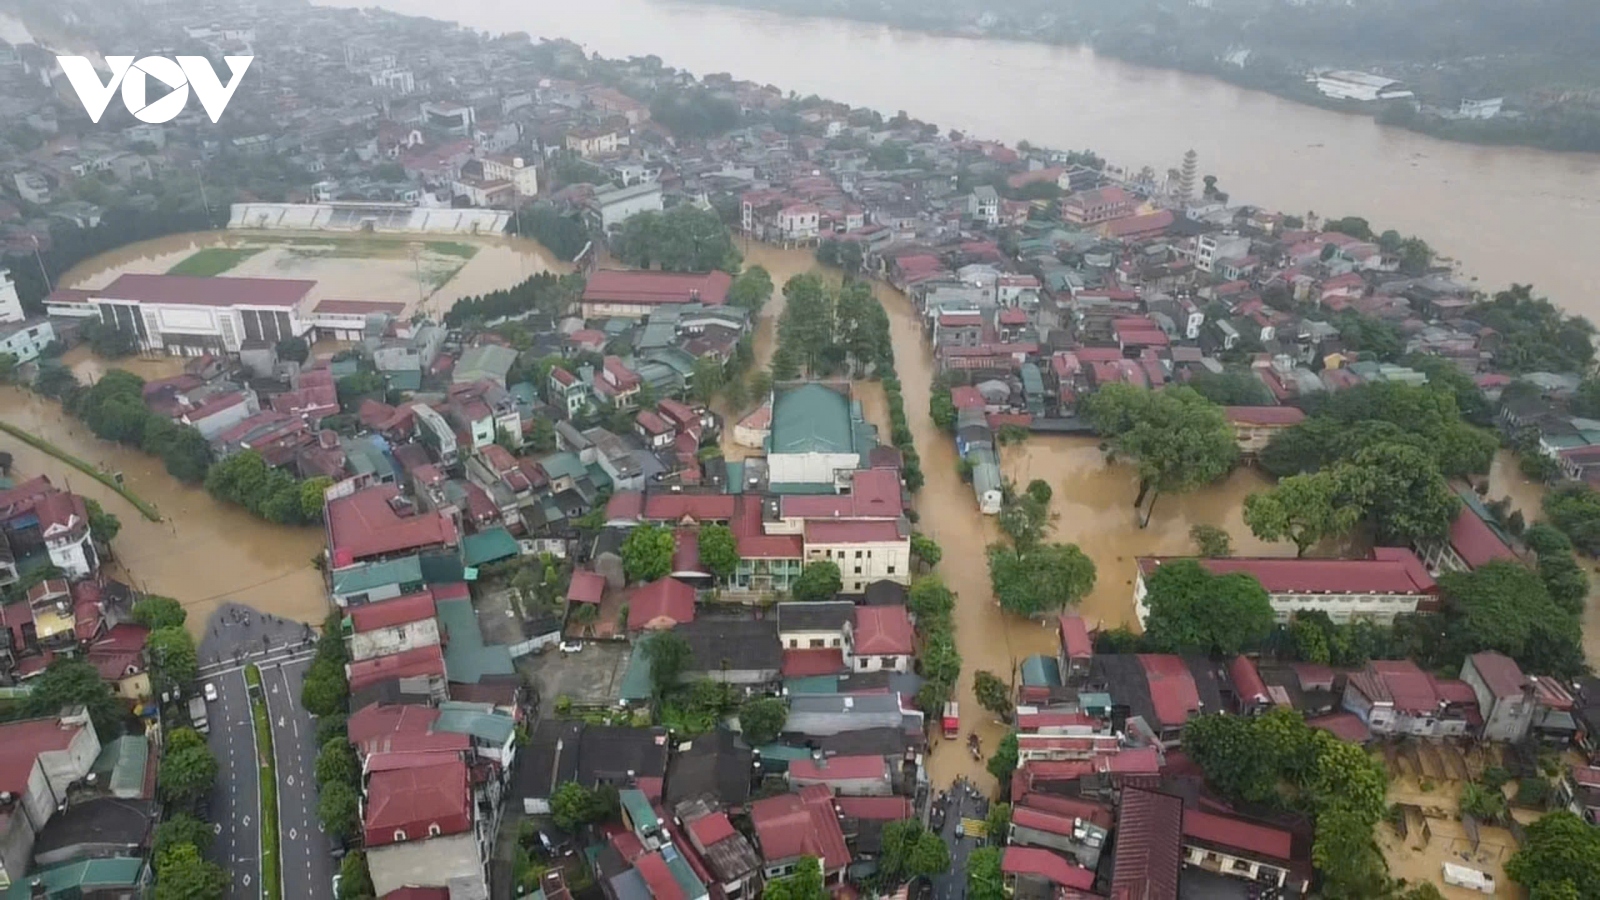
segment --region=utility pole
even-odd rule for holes
[[[35,253],[36,260],[46,284],[47,290],[47,295],[53,292],[53,287],[49,273],[42,260],[38,237],[36,234],[31,236]]]

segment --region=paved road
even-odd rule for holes
[[[944,809],[944,821],[940,832],[951,849],[952,864],[948,873],[933,878],[934,900],[961,900],[965,897],[967,860],[972,851],[986,843],[970,834],[956,838],[956,827],[963,819],[982,820],[987,816],[990,801],[962,780],[958,780],[948,791],[942,801],[936,797],[934,803]]]
[[[333,900],[331,880],[338,868],[330,853],[332,845],[321,829],[317,808],[314,766],[317,751],[314,719],[299,705],[300,688],[311,659],[309,655],[261,666],[273,736],[278,780],[280,852],[284,897],[296,900]]]
[[[211,849],[211,858],[229,872],[229,897],[238,900],[260,897],[259,846],[259,777],[247,688],[242,670],[234,670],[208,679],[218,690],[218,700],[209,704],[209,744],[218,761],[219,771],[216,789],[211,794],[209,819],[217,833]]]

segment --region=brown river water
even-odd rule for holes
[[[433,16],[494,33],[520,31],[537,38],[567,38],[608,57],[652,56],[702,75],[720,72],[795,92],[909,115],[985,138],[1096,150],[1118,166],[1166,172],[1194,147],[1202,169],[1237,201],[1293,213],[1365,216],[1376,226],[1421,236],[1490,288],[1530,281],[1567,308],[1600,320],[1600,269],[1589,263],[1591,237],[1600,232],[1600,156],[1452,143],[1378,125],[1372,118],[1321,110],[1203,77],[1124,64],[1075,47],[928,35],[859,22],[792,17],[713,6],[646,0],[530,0],[512,5],[501,0],[315,0],[326,5],[380,7],[400,14]]]

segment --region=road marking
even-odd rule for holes
[[[214,832],[219,835],[222,833],[222,825],[219,821],[219,823],[214,824]]]
[[[297,830],[294,828],[292,826],[289,832],[289,836],[291,840],[298,840],[298,835]]]
[[[242,877],[243,884],[248,887],[251,883],[252,879],[251,875],[249,873],[245,873]]]
[[[247,815],[243,815],[241,824],[245,827],[249,827],[250,821],[250,817]]]

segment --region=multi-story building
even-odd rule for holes
[[[0,268],[0,325],[19,323],[26,319],[26,314],[22,306],[16,286],[9,269]]]
[[[81,496],[66,492],[55,492],[40,500],[35,508],[41,534],[53,565],[62,570],[68,579],[76,580],[88,577],[100,566],[93,542],[85,501]]]
[[[1247,454],[1259,453],[1275,435],[1303,421],[1306,415],[1299,408],[1287,406],[1229,406],[1224,408],[1225,415],[1234,432],[1236,442],[1241,452]]]
[[[1438,587],[1420,559],[1408,548],[1376,547],[1372,558],[1355,560],[1345,559],[1237,558],[1196,560],[1214,575],[1241,571],[1257,579],[1268,592],[1277,621],[1287,622],[1296,611],[1321,611],[1337,622],[1365,620],[1386,624],[1402,613],[1438,611]],[[1134,592],[1136,611],[1141,625],[1149,615],[1147,578],[1159,567],[1178,558],[1142,557],[1138,561]]]
[[[1064,221],[1076,225],[1092,225],[1132,215],[1137,205],[1135,198],[1122,188],[1114,186],[1079,192],[1071,195],[1061,201],[1061,214]]]
[[[1483,721],[1481,735],[1483,740],[1517,743],[1525,737],[1533,721],[1538,708],[1535,682],[1524,676],[1515,660],[1493,651],[1484,651],[1470,655],[1463,663],[1460,679],[1471,686]]]
[[[592,227],[601,234],[609,234],[634,215],[644,212],[660,212],[664,209],[661,185],[653,181],[607,191],[597,192],[588,205],[587,216]]]
[[[485,180],[510,182],[513,186],[517,196],[535,196],[538,192],[538,168],[521,156],[494,155],[481,160]]]
[[[622,140],[615,129],[598,126],[576,128],[567,134],[564,144],[567,150],[585,158],[607,155],[617,152]]]
[[[316,283],[308,280],[125,274],[103,289],[91,291],[89,299],[104,322],[134,334],[141,349],[189,356],[237,354],[246,341],[272,345],[287,337],[306,337],[313,325],[301,306]]]
[[[1359,717],[1373,735],[1407,735],[1438,738],[1465,735],[1478,711],[1474,688],[1466,682],[1439,680],[1409,660],[1373,660],[1363,669],[1350,675],[1342,699],[1343,708]]]
[[[34,841],[54,814],[63,809],[68,787],[87,776],[102,747],[83,707],[59,715],[0,724],[0,884],[9,885],[22,879],[29,869]]]
[[[8,354],[18,363],[26,363],[37,359],[56,338],[56,333],[52,322],[48,318],[39,317],[31,319],[8,322],[0,319],[0,354]],[[0,302],[4,301],[4,297],[0,295]]]

